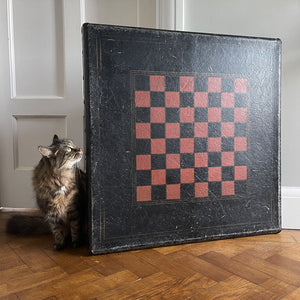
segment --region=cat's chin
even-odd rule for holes
[[[70,168],[72,168],[78,163],[81,161],[81,156],[79,159],[75,160],[70,163]]]
[[[81,161],[82,155],[76,159],[71,161],[64,165],[65,170],[66,169],[70,169],[74,168],[74,166]]]

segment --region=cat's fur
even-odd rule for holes
[[[8,221],[7,226],[7,232],[18,234],[29,234],[40,233],[50,228],[54,236],[54,243],[53,248],[58,251],[66,246],[69,238],[71,238],[73,247],[77,247],[81,245],[86,218],[87,209],[85,173],[78,168],[77,164],[81,159],[83,154],[81,149],[75,146],[70,139],[59,139],[57,135],[54,135],[52,144],[48,147],[39,145],[38,150],[43,156],[33,171],[32,183],[36,196],[37,204],[44,216],[46,223],[33,217],[29,219],[24,216],[15,216]]]

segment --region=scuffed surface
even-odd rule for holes
[[[90,248],[92,253],[102,253],[156,246],[274,232],[280,231],[280,151],[279,132],[280,116],[279,97],[280,41],[273,39],[261,39],[141,29],[85,24],[83,28],[86,123],[87,147],[87,168],[90,204]],[[132,76],[133,71],[191,74],[206,74],[212,76],[228,74],[248,79],[249,104],[247,108],[247,190],[246,194],[202,199],[183,200],[148,202],[137,202],[135,196],[135,164],[133,103],[134,102]]]

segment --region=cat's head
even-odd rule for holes
[[[38,149],[41,154],[50,162],[51,166],[60,169],[69,169],[76,165],[81,159],[83,155],[82,150],[74,145],[73,141],[69,139],[59,139],[57,135],[54,135],[52,143],[50,146],[39,146]]]

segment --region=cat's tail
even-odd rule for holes
[[[48,224],[45,220],[43,216],[18,215],[14,215],[7,221],[6,228],[6,232],[10,234],[21,235],[21,236],[38,235],[46,234],[50,233],[50,228]]]

